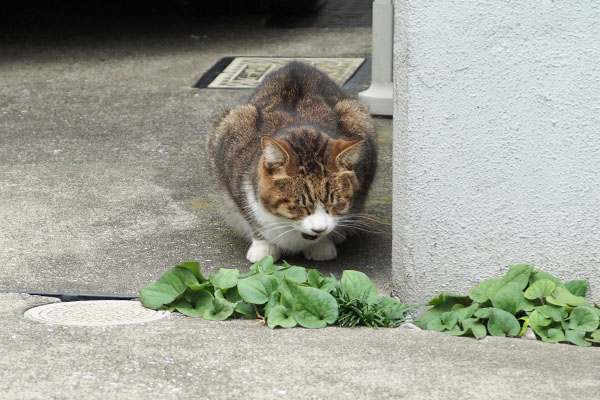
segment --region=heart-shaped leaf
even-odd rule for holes
[[[518,282],[512,282],[498,289],[491,297],[491,300],[494,307],[506,311],[511,314],[516,314],[520,309],[522,303],[524,302],[522,288],[521,290]]]
[[[557,286],[551,280],[545,279],[541,279],[536,281],[526,290],[524,294],[525,298],[532,300],[537,299],[541,297],[545,297],[551,294]]]
[[[284,277],[289,279],[298,283],[303,283],[307,282],[308,277],[307,276],[307,272],[304,267],[294,266],[290,266],[286,268],[284,268],[274,272],[274,276],[281,281]]]
[[[537,281],[542,279],[546,279],[552,281],[555,285],[557,287],[564,287],[564,285],[562,281],[554,276],[548,273],[541,271],[534,270],[531,274],[529,279],[529,283],[532,284]]]
[[[579,346],[587,347],[592,345],[593,344],[588,341],[584,340],[585,332],[583,331],[569,329],[565,331],[565,339],[570,342]]]
[[[170,303],[186,291],[187,285],[199,285],[198,280],[191,271],[185,268],[176,267],[169,270],[159,277],[157,281],[140,289],[140,301],[146,308],[157,309],[166,304]]]
[[[592,332],[596,330],[600,324],[600,320],[597,314],[592,307],[584,307],[580,306],[573,309],[570,315],[569,325],[569,329],[583,331],[588,332]]]
[[[476,339],[480,339],[487,336],[487,330],[485,326],[476,319],[472,318],[462,320],[462,326],[465,331],[465,334],[471,333]]]
[[[157,310],[164,305],[172,302],[181,294],[186,290],[179,280],[179,285],[177,286],[171,285],[167,283],[161,283],[155,282],[140,289],[140,301],[145,307]]]
[[[229,269],[221,268],[217,274],[210,274],[210,282],[217,288],[222,289],[226,289],[231,288],[237,285],[238,283],[239,270],[235,269]]]
[[[503,286],[513,283],[517,284],[520,290],[524,290],[528,283],[533,267],[529,265],[524,264],[520,264],[514,266],[510,268],[506,275],[501,279]]]
[[[279,281],[273,276],[259,273],[238,281],[238,286],[237,286],[239,294],[244,301],[255,304],[264,304],[268,301],[271,294],[274,291],[279,287]]]
[[[562,329],[554,328],[550,328],[532,325],[531,327],[537,335],[539,335],[541,339],[545,342],[555,343],[558,342],[565,341],[565,337],[564,333]]]
[[[302,326],[308,328],[321,328],[327,325],[335,322],[338,316],[338,304],[334,297],[328,293],[311,287],[297,286],[293,301],[293,311],[296,321]]]
[[[494,279],[489,279],[482,281],[477,285],[472,288],[469,293],[469,297],[474,301],[480,303],[485,303],[496,291],[500,285],[501,281],[500,279]]]
[[[567,289],[562,287],[556,287],[553,293],[546,299],[548,303],[560,306],[568,307],[587,306],[591,305],[582,297],[574,295]]]
[[[532,325],[545,327],[549,325],[552,321],[553,320],[542,315],[536,308],[531,314],[529,318],[530,324]]]
[[[545,305],[543,306],[539,306],[535,308],[540,314],[546,318],[550,318],[554,321],[559,322],[567,318],[568,314],[564,307],[559,307],[551,305]]]
[[[280,325],[283,328],[291,328],[297,325],[297,321],[294,317],[292,310],[287,308],[282,305],[277,305],[271,309],[268,315],[267,321],[267,325],[272,329]]]
[[[587,340],[591,342],[598,343],[600,343],[600,329],[599,329],[590,334],[586,339]]]
[[[584,297],[586,294],[588,285],[586,280],[573,280],[565,283],[565,287],[574,295]]]
[[[368,304],[372,304],[377,302],[379,298],[377,290],[373,282],[363,272],[351,270],[345,270],[340,281],[341,286],[344,290],[352,299],[356,299],[364,302]]]
[[[194,274],[194,275],[198,280],[201,283],[206,282],[207,280],[202,274],[200,270],[200,263],[196,261],[188,261],[177,265],[176,267],[187,269]]]
[[[510,336],[517,337],[520,331],[520,325],[518,321],[515,316],[503,310],[496,308],[490,308],[490,315],[487,327],[491,335],[496,336]]]

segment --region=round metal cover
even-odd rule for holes
[[[47,304],[29,309],[23,314],[26,319],[49,324],[53,324],[79,326],[100,326],[133,324],[149,322],[161,319],[169,315],[169,311],[158,311],[144,308],[139,301],[117,300],[95,300],[93,301],[79,301]]]

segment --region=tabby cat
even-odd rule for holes
[[[207,147],[216,181],[222,187],[226,213],[240,233],[251,242],[246,258],[251,262],[255,262],[270,254],[276,260],[283,254],[303,253],[309,260],[328,260],[337,257],[335,244],[345,240],[344,221],[349,221],[363,208],[376,168],[376,135],[373,122],[367,110],[356,100],[349,98],[329,77],[312,66],[294,61],[266,76],[250,97],[248,103],[232,110],[227,110],[216,122],[207,142]]]

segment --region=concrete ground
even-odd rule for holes
[[[250,92],[242,90],[193,89],[194,82],[221,57],[234,55],[321,56],[369,56],[371,30],[367,27],[327,28],[265,28],[263,15],[195,18],[166,16],[147,20],[61,26],[2,26],[0,45],[0,291],[115,294],[135,296],[139,288],[151,282],[178,262],[198,259],[208,274],[222,267],[246,269],[246,244],[236,239],[217,212],[219,200],[214,194],[205,163],[204,141],[212,120],[222,108],[243,102]],[[461,398],[596,398],[600,392],[599,349],[492,338],[481,341],[402,329],[271,330],[262,326],[249,327],[246,321],[211,322],[174,315],[155,323],[97,328],[50,326],[23,320],[22,313],[34,305],[57,301],[53,298],[1,293],[0,312],[5,316],[0,327],[0,391],[2,399],[141,398],[435,398],[450,397]],[[391,119],[376,119],[380,137],[380,169],[366,210],[380,221],[377,234],[363,235],[343,246],[336,261],[310,264],[298,257],[287,261],[338,274],[344,269],[360,269],[373,278],[382,294],[389,294],[391,278]],[[351,90],[353,94],[369,85],[367,80]]]

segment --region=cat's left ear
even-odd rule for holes
[[[263,151],[264,162],[269,169],[277,167],[282,166],[288,163],[290,159],[288,147],[287,147],[286,143],[277,140],[267,136],[261,136],[261,147]]]
[[[331,157],[336,167],[340,167],[346,169],[352,169],[360,161],[362,153],[364,140],[349,141],[338,139],[333,141],[333,145]]]

